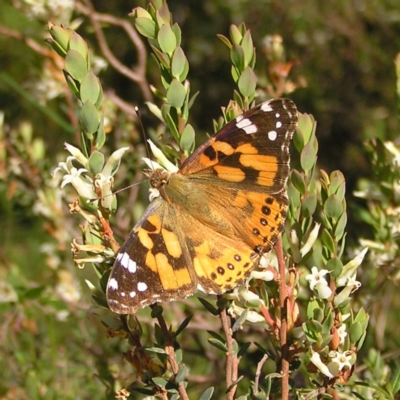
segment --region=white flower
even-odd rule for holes
[[[125,152],[129,150],[129,147],[123,147],[113,152],[108,159],[101,173],[106,177],[113,176],[119,168],[120,162]]]
[[[319,354],[317,352],[313,352],[311,357],[310,360],[318,369],[318,370],[330,379],[334,378],[334,376],[331,372],[327,365],[324,364],[321,359]]]
[[[347,325],[343,324],[337,329],[338,336],[339,334],[340,342],[338,343],[343,344],[345,340],[345,339],[348,335],[348,333],[346,331],[346,326]]]
[[[311,274],[308,274],[305,278],[309,283],[311,290],[316,290],[319,298],[324,299],[329,298],[332,294],[332,290],[329,288],[328,283],[324,276],[330,272],[326,269],[318,270],[318,268],[314,266],[311,270]]]
[[[318,235],[321,224],[316,223],[314,227],[310,233],[306,242],[300,250],[300,253],[303,258],[311,249],[315,242],[318,237]]]
[[[264,300],[260,298],[257,294],[249,290],[247,285],[246,284],[242,284],[238,289],[237,294],[247,302],[252,302],[253,304],[251,305],[257,304],[258,306],[261,302],[265,307],[265,303]]]
[[[100,189],[101,197],[101,202],[102,206],[106,209],[110,209],[115,196],[112,191],[113,181],[113,177],[111,176],[105,176],[101,173],[96,175],[96,178],[94,183],[96,187]]]
[[[345,288],[335,297],[334,301],[334,305],[337,306],[344,302],[345,301],[349,298],[350,294],[357,290],[361,285],[360,281],[356,281],[356,272],[355,274],[347,279],[347,282]]]
[[[351,368],[351,362],[352,356],[350,351],[346,351],[343,353],[336,351],[331,351],[329,354],[331,361],[328,365],[328,367],[332,373],[336,375],[335,371],[339,372],[340,371],[345,367]]]
[[[88,199],[97,198],[97,196],[93,189],[93,184],[91,181],[91,179],[84,175],[81,175],[88,171],[84,168],[78,168],[72,167],[69,173],[64,175],[61,187],[62,188],[69,183],[72,184],[80,196]]]
[[[349,277],[354,276],[355,276],[357,268],[360,266],[368,250],[368,247],[366,247],[356,255],[353,260],[349,261],[343,268],[341,275],[336,279],[336,285],[337,287],[341,287],[347,285],[348,279]]]
[[[314,287],[319,283],[323,283],[321,284],[327,285],[327,280],[323,277],[330,272],[329,271],[325,269],[319,270],[315,266],[311,268],[311,274],[306,275],[305,280],[309,281],[310,289],[314,291]]]
[[[255,311],[247,310],[246,321],[253,323],[264,322],[265,322],[265,318],[261,315]],[[240,317],[244,311],[246,310],[236,305],[234,300],[228,310],[228,312],[231,316],[235,316]]]
[[[88,163],[88,159],[81,151],[81,150],[65,142],[64,145],[66,149],[82,166],[87,167]]]
[[[270,269],[263,269],[265,270],[253,271],[251,273],[251,278],[263,280],[268,282],[274,280],[275,275],[273,271]]]
[[[169,161],[162,151],[155,146],[153,142],[149,139],[148,142],[150,146],[151,151],[160,164],[169,172],[174,173],[178,171],[178,167]]]

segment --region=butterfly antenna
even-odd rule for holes
[[[148,180],[141,180],[143,181],[133,183],[133,184],[127,186],[112,192],[106,195],[101,197],[88,199],[88,203],[92,203],[96,201],[104,199],[108,197],[119,193],[124,191],[141,184],[147,181]]]
[[[145,132],[141,117],[141,114],[139,109],[136,105],[135,107],[135,111],[138,118],[138,119],[142,133],[143,136],[145,140],[144,141],[146,152],[148,158],[151,159],[151,155],[148,142],[148,138],[146,132]]]

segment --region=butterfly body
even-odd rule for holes
[[[123,314],[134,313],[143,307],[155,302],[181,299],[193,294],[198,290],[214,294],[221,294],[235,287],[246,280],[264,253],[270,251],[283,228],[288,203],[285,185],[289,171],[289,145],[297,123],[297,110],[291,100],[275,99],[264,103],[246,112],[229,123],[219,132],[196,150],[182,165],[178,172],[172,173],[159,169],[145,171],[152,187],[158,190],[160,196],[153,200],[133,229],[127,240],[118,253],[107,287],[107,301],[112,311]]]

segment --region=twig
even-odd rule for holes
[[[279,294],[280,300],[281,320],[280,335],[281,357],[281,371],[282,377],[281,390],[282,400],[288,400],[289,396],[289,359],[290,355],[288,350],[287,335],[288,324],[287,319],[287,310],[288,294],[286,282],[286,277],[285,264],[283,256],[283,251],[281,237],[275,247],[277,255],[279,268]]]
[[[264,355],[260,361],[258,362],[255,376],[255,380],[253,392],[253,393],[255,397],[258,393],[258,389],[259,381],[261,375],[261,371],[263,366],[267,360],[269,355],[265,354]]]
[[[97,13],[94,9],[90,1],[86,0],[87,7],[78,1],[76,4],[76,8],[90,19],[95,32],[98,43],[103,54],[112,67],[116,69],[120,73],[136,83],[137,83],[140,88],[144,98],[147,101],[151,101],[152,97],[149,85],[146,79],[146,71],[147,53],[144,44],[135,30],[129,22],[120,18],[117,18],[111,15]],[[137,65],[134,70],[130,69],[119,61],[115,56],[109,47],[99,22],[105,22],[109,24],[121,27],[125,32],[137,49],[138,61]]]
[[[165,339],[165,344],[164,349],[167,355],[168,360],[171,366],[175,378],[179,371],[179,366],[176,359],[173,344],[173,340],[168,329],[164,318],[162,314],[156,316],[159,323]],[[178,383],[178,391],[180,396],[182,400],[189,400],[186,390],[182,383]]]
[[[227,352],[226,357],[226,388],[227,386],[226,399],[229,400],[233,400],[237,389],[237,385],[233,383],[236,382],[238,378],[238,359],[236,355],[233,355],[233,335],[231,327],[230,320],[227,315],[226,309],[224,307],[220,312],[220,317],[225,335],[226,339]]]

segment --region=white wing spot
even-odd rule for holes
[[[205,293],[206,293],[205,289],[202,287],[200,283],[198,283],[197,288],[197,290],[201,291]]]
[[[276,140],[277,136],[277,132],[275,131],[270,131],[269,130],[268,135],[269,140],[274,141]]]
[[[250,121],[250,120],[246,118],[236,123],[236,125],[239,129],[243,129],[244,130],[246,134],[253,134],[257,132],[257,126]]]
[[[108,283],[108,288],[111,290],[117,290],[118,288],[118,283],[115,278],[111,278]]]
[[[280,113],[277,113],[275,114],[276,118],[280,118]]]
[[[143,292],[147,290],[148,287],[146,283],[142,282],[138,282],[137,287],[137,288],[139,292]]]
[[[276,128],[278,128],[278,129],[282,127],[282,122],[281,121],[277,121],[276,124]]]
[[[269,112],[273,111],[272,107],[271,106],[269,101],[264,103],[261,106],[261,110],[265,112]]]
[[[243,119],[243,115],[238,115],[240,116],[236,117],[236,122],[238,123]]]
[[[125,292],[120,292],[121,297],[125,297]]]
[[[134,298],[136,296],[136,292],[134,291],[132,291],[129,293],[129,297]]]
[[[117,259],[120,263],[122,267],[126,268],[131,273],[135,273],[137,269],[137,265],[136,262],[131,259],[128,253],[124,252],[118,254]]]

